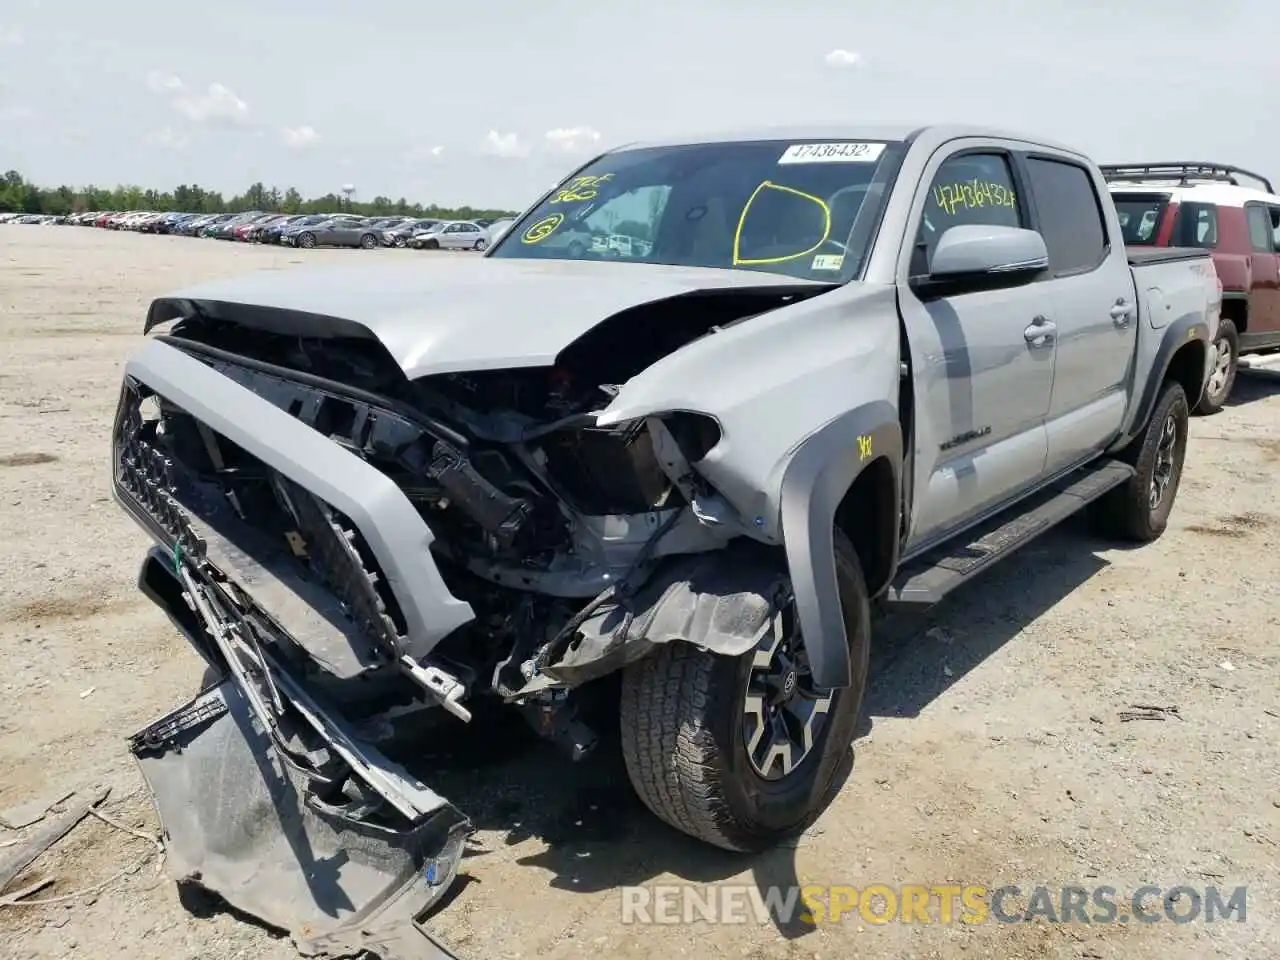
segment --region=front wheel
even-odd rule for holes
[[[1194,412],[1199,415],[1209,415],[1217,413],[1222,409],[1232,390],[1236,376],[1239,350],[1239,336],[1232,320],[1222,318],[1220,322],[1217,335],[1211,347],[1213,351],[1213,363],[1207,383]]]
[[[316,247],[316,237],[311,232],[305,232],[297,238],[298,247],[309,249]]]
[[[622,748],[630,782],[645,805],[659,818],[684,833],[722,849],[744,852],[765,849],[808,826],[830,802],[840,763],[852,743],[866,685],[870,644],[870,606],[859,562],[846,538],[836,533],[837,576],[852,667],[850,687],[828,691],[813,686],[807,650],[790,602],[777,613],[774,626],[755,649],[739,657],[724,657],[676,640],[624,671],[621,704]]]
[[[1164,532],[1178,489],[1182,473],[1189,429],[1189,409],[1185,392],[1179,383],[1171,381],[1166,383],[1143,433],[1119,458],[1135,466],[1136,473],[1129,481],[1107,493],[1096,503],[1095,516],[1102,533],[1111,537],[1142,543],[1154,541]]]
[[[364,249],[375,249],[378,245],[378,241],[375,235],[371,234],[365,234],[360,239],[360,246]]]

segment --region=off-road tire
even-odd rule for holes
[[[1166,381],[1144,431],[1118,458],[1135,466],[1136,475],[1095,502],[1094,518],[1099,530],[1106,537],[1141,543],[1153,542],[1164,532],[1181,481],[1187,442],[1190,414],[1184,388],[1176,381]],[[1159,456],[1162,433],[1172,417],[1177,433],[1173,443],[1173,476],[1154,510],[1150,504],[1150,491]]]
[[[852,685],[836,692],[828,716],[812,750],[788,776],[772,783],[756,775],[743,744],[742,704],[754,651],[739,657],[720,656],[674,640],[649,657],[628,667],[623,674],[620,719],[623,758],[631,783],[645,806],[668,825],[713,846],[736,852],[761,851],[806,828],[822,813],[837,789],[836,778],[855,735],[868,675],[870,642],[869,600],[858,559],[847,539],[837,532],[836,549],[837,570],[852,667]]]
[[[1230,319],[1221,318],[1214,345],[1226,345],[1229,350],[1229,360],[1223,384],[1219,390],[1211,392],[1208,381],[1193,413],[1202,416],[1215,414],[1222,410],[1232,391],[1236,377],[1239,352],[1239,336],[1234,324]]]

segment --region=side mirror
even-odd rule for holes
[[[1011,286],[1027,282],[1048,268],[1048,253],[1044,239],[1037,231],[1013,227],[980,225],[959,225],[947,229],[937,242],[927,276],[919,278],[920,285],[929,288],[959,285],[976,289]]]

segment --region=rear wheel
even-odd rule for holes
[[[475,242],[474,249],[477,251],[483,251],[487,246],[487,242],[484,238],[480,238]]]
[[[378,245],[378,241],[375,235],[371,234],[364,234],[360,239],[360,246],[364,249],[375,249]]]
[[[1119,457],[1135,466],[1136,474],[1130,480],[1106,494],[1096,503],[1095,516],[1101,532],[1108,536],[1136,542],[1152,542],[1164,532],[1178,489],[1183,469],[1189,426],[1189,411],[1185,393],[1180,383],[1170,381],[1165,384],[1144,433]]]
[[[1210,415],[1220,411],[1229,397],[1236,377],[1239,351],[1239,335],[1232,320],[1222,318],[1220,322],[1217,336],[1212,346],[1213,362],[1208,380],[1194,412],[1200,415]]]
[[[720,848],[735,851],[761,850],[808,826],[829,803],[840,763],[852,742],[866,684],[870,644],[869,602],[858,559],[846,539],[837,533],[837,575],[852,666],[852,683],[847,689],[825,690],[813,686],[807,650],[790,602],[775,617],[775,626],[754,650],[739,657],[724,657],[676,640],[624,671],[621,705],[622,748],[629,778],[642,801],[655,815],[680,831]]]

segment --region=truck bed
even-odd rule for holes
[[[1126,247],[1127,260],[1131,266],[1141,266],[1159,263],[1172,262],[1205,257],[1210,255],[1210,251],[1199,248],[1177,247]]]

